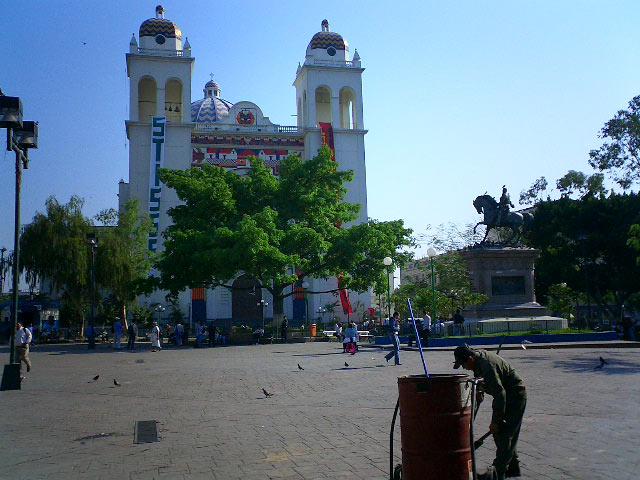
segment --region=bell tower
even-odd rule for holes
[[[346,201],[361,206],[359,216],[352,224],[360,224],[368,221],[364,135],[368,132],[364,129],[363,116],[362,85],[362,76],[363,70],[357,49],[350,58],[348,42],[339,34],[330,31],[328,21],[324,19],[321,23],[321,31],[315,34],[307,46],[305,59],[302,65],[298,64],[295,80],[293,84],[296,89],[297,126],[304,136],[304,158],[309,159],[316,155],[319,148],[325,143],[332,147],[340,170],[352,170],[354,174],[353,180],[347,186]],[[312,290],[325,291],[336,287],[337,279],[322,280],[318,279],[307,279],[313,283]],[[371,292],[360,293],[348,292],[352,306],[358,301],[365,305],[371,305]],[[317,311],[322,305],[319,295],[314,295],[309,301],[311,311]]]
[[[157,177],[157,170],[161,168],[184,169],[189,168],[191,160],[190,140],[192,127],[190,110],[191,100],[191,78],[194,62],[188,40],[182,41],[182,33],[177,25],[164,17],[164,8],[159,5],[156,9],[155,16],[143,22],[139,29],[139,42],[134,33],[129,44],[129,51],[126,55],[127,73],[130,80],[130,97],[129,119],[125,122],[129,144],[129,183],[120,182],[119,201],[120,209],[128,199],[138,198],[141,212],[148,212],[154,223],[154,233],[150,234],[148,246],[153,252],[161,247],[161,233],[168,225],[167,209],[178,204],[176,193],[162,186]]]
[[[355,51],[352,59],[349,59],[349,47],[347,42],[340,34],[329,31],[329,22],[323,19],[320,31],[313,36],[307,47],[304,65],[298,65],[295,81],[298,129],[303,131],[305,136],[305,158],[312,158],[322,144],[322,129],[331,125],[335,155],[341,169],[354,171],[354,180],[348,186],[347,201],[361,205],[360,216],[356,223],[367,222],[366,175],[364,141],[365,130],[363,122],[362,77],[363,70],[359,54]]]

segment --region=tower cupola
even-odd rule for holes
[[[165,12],[164,7],[157,5],[155,11],[155,17],[147,20],[142,23],[139,30],[140,44],[141,49],[149,51],[156,50],[170,52],[174,52],[182,49],[182,33],[179,27],[172,21],[164,18]]]
[[[315,34],[312,38],[307,48],[306,54],[307,58],[323,61],[334,62],[343,62],[349,60],[348,55],[349,50],[347,42],[339,33],[329,31],[329,22],[325,18],[321,23],[321,31]]]

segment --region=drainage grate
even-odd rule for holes
[[[157,426],[157,422],[153,420],[149,421],[136,421],[134,429],[134,443],[145,443],[156,442],[158,441]]]

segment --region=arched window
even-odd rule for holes
[[[307,109],[307,93],[305,89],[303,92],[302,114],[302,125],[305,126],[308,124],[308,119],[307,114],[308,116]]]
[[[330,90],[326,87],[318,87],[315,92],[316,112],[316,123],[332,123],[331,104],[331,94]]]
[[[354,129],[357,124],[356,120],[355,99],[355,93],[349,88],[343,88],[340,92],[339,100],[340,102],[340,127],[346,129]]]
[[[157,88],[155,80],[150,77],[144,77],[139,81],[138,88],[138,120],[142,122],[151,122],[151,117],[157,115]]]
[[[178,79],[170,79],[166,81],[165,90],[165,114],[169,122],[174,122],[178,123],[182,121],[184,111],[182,101],[182,85]]]

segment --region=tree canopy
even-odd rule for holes
[[[592,197],[576,200],[565,197],[558,200],[538,202],[533,223],[527,235],[527,244],[542,251],[536,263],[536,293],[545,300],[552,284],[565,283],[572,290],[583,293],[611,317],[617,316],[623,303],[628,302],[640,289],[640,267],[636,264],[634,251],[627,243],[631,225],[640,223],[640,196],[636,194],[611,194],[605,198]]]
[[[139,291],[139,284],[146,279],[151,267],[151,253],[147,248],[146,242],[153,225],[148,215],[140,216],[139,203],[137,199],[131,199],[124,204],[124,208],[119,212],[113,209],[102,210],[95,218],[107,228],[100,228],[98,233],[99,243],[96,256],[96,283],[112,293],[115,304],[119,306],[120,318],[126,319],[126,309],[135,299]]]
[[[640,180],[640,96],[636,96],[628,103],[628,110],[620,110],[612,119],[608,121],[602,129],[599,137],[606,140],[600,148],[589,153],[589,164],[594,168],[603,172],[608,172],[617,183],[625,190],[630,189],[632,185]]]
[[[434,272],[436,279],[435,287],[432,293],[430,270],[430,262],[420,263],[419,267],[427,272],[426,279],[415,279],[400,286],[393,294],[392,300],[396,303],[396,309],[404,314],[408,312],[407,299],[411,299],[415,315],[424,310],[431,314],[433,298],[435,299],[436,313],[437,318],[446,318],[452,315],[456,310],[484,303],[489,299],[485,294],[472,293],[472,285],[468,268],[458,252],[451,250],[434,258]]]
[[[342,275],[342,285],[356,291],[363,291],[384,278],[385,269],[381,259],[389,255],[400,265],[411,256],[398,250],[411,244],[411,230],[404,228],[402,220],[379,222],[372,220],[363,224],[346,226],[358,217],[360,206],[345,202],[346,185],[353,177],[352,171],[339,171],[328,147],[323,146],[314,158],[303,162],[299,156],[291,155],[281,162],[279,179],[273,176],[260,159],[251,158],[251,168],[245,177],[210,165],[188,170],[160,170],[160,180],[175,191],[184,204],[168,210],[174,223],[164,232],[164,250],[156,265],[161,274],[157,285],[173,294],[188,287],[225,285],[242,272],[256,280],[274,296],[274,314],[281,314],[285,288],[303,277],[326,278]]]
[[[95,268],[97,287],[102,289],[102,293],[110,293],[124,318],[124,307],[132,302],[138,292],[137,283],[146,278],[150,265],[149,253],[146,248],[146,237],[151,226],[150,218],[140,218],[137,201],[128,201],[120,213],[112,209],[101,212],[95,219],[104,225],[97,227],[81,213],[85,201],[73,195],[67,204],[61,204],[53,196],[46,200],[46,213],[36,213],[32,222],[25,227],[21,237],[21,268],[33,284],[42,278],[48,283],[50,290],[60,292],[70,323],[81,323],[91,290],[90,279],[91,251],[87,241],[87,234],[95,233],[98,239]],[[109,308],[108,301],[103,307]]]
[[[37,212],[30,224],[25,227],[20,240],[20,270],[25,272],[34,282],[38,279],[47,279],[51,289],[60,291],[71,321],[81,324],[83,317],[83,311],[89,288],[89,272],[90,260],[86,237],[91,228],[91,221],[82,215],[83,199],[73,195],[67,204],[61,204],[53,197],[48,198],[45,204],[46,213]]]

